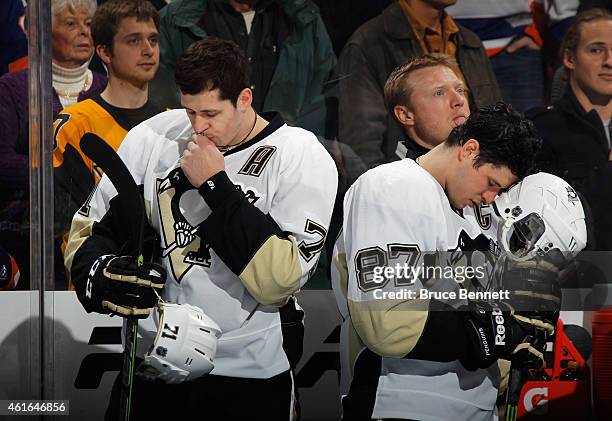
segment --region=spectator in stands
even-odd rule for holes
[[[177,60],[192,43],[209,35],[236,42],[245,53],[249,62],[249,83],[254,96],[253,106],[257,112],[279,111],[288,125],[297,125],[320,135],[325,135],[326,107],[323,91],[336,63],[331,42],[317,8],[311,0],[230,0],[224,1],[202,0],[175,0],[160,12],[161,24],[161,67],[152,86],[152,96],[165,105],[178,106],[178,91],[174,82],[174,70]]]
[[[159,15],[154,6],[147,0],[111,0],[104,3],[97,11],[92,22],[92,33],[96,52],[108,69],[109,77],[107,86],[101,94],[64,109],[55,120],[53,130],[55,148],[54,153],[55,181],[55,235],[60,236],[68,233],[73,215],[85,202],[100,176],[90,159],[84,156],[80,149],[80,139],[86,133],[95,133],[117,150],[127,132],[141,122],[163,111],[162,107],[149,99],[148,86],[159,66]]]
[[[596,238],[596,248],[600,250],[612,250],[612,195],[609,190],[612,183],[612,156],[610,144],[610,122],[612,115],[612,12],[605,9],[594,8],[578,14],[567,32],[562,47],[563,63],[568,74],[569,83],[562,98],[550,107],[534,109],[527,112],[527,116],[533,120],[544,141],[540,161],[541,169],[562,177],[584,195],[593,213]]]
[[[456,74],[457,62],[449,56],[438,54],[429,54],[414,58],[400,65],[391,73],[384,86],[384,98],[389,114],[399,123],[404,133],[399,137],[395,154],[398,159],[408,158],[415,159],[424,154],[434,147],[446,140],[453,128],[464,123],[470,113],[465,84]],[[333,247],[342,224],[342,211],[344,194],[357,177],[367,170],[363,165],[343,144],[338,152],[342,157],[339,167],[340,180],[336,202],[326,242],[326,252],[319,265],[324,266],[330,260]]]
[[[457,62],[447,55],[433,54],[415,58],[395,68],[385,84],[384,91],[385,102],[389,111],[403,128],[405,133],[404,141],[399,142],[395,153],[399,159],[406,157],[415,159],[445,141],[453,128],[465,122],[470,112],[465,83],[456,75]]]
[[[13,255],[21,269],[21,280],[19,287],[29,287],[29,238],[28,201],[29,145],[28,135],[29,129],[28,81],[27,69],[18,72],[6,74],[0,78],[0,242]],[[90,28],[90,23],[97,6],[94,0],[51,0],[52,26],[53,118],[63,108],[100,93],[106,84],[106,78],[87,69],[93,50]]]
[[[338,71],[340,92],[339,107],[339,140],[352,148],[364,161],[369,168],[394,159],[397,142],[403,137],[403,130],[384,106],[383,87],[391,71],[398,65],[413,57],[428,53],[444,53],[456,58],[459,65],[460,75],[466,82],[474,106],[479,107],[497,102],[501,98],[490,63],[480,40],[470,31],[457,25],[445,12],[446,7],[454,4],[456,0],[400,0],[387,7],[380,15],[361,26],[349,40],[340,57]]]
[[[448,13],[455,18],[458,23],[473,31],[481,38],[489,56],[504,100],[512,104],[515,109],[522,112],[532,107],[541,106],[545,103],[545,67],[543,49],[551,50],[552,56],[556,56],[559,43],[578,6],[578,0],[553,0],[545,3],[541,0],[507,0],[501,3],[497,0],[463,0],[447,9]]]
[[[89,68],[94,71],[96,71],[102,74],[107,74],[106,70],[103,63],[97,54],[93,55]],[[162,9],[173,0],[147,0],[158,10]],[[97,0],[98,7],[99,6],[110,0]]]
[[[0,2],[0,76],[8,72],[12,72],[26,68],[27,64],[28,45],[24,27],[25,9],[25,5],[24,0],[4,0]]]

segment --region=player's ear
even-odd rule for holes
[[[460,150],[459,155],[460,160],[465,159],[474,159],[478,156],[479,152],[479,142],[473,138],[466,141],[462,146]]]
[[[566,49],[563,52],[563,56],[562,58],[563,64],[566,68],[571,70],[575,69],[575,64],[574,55],[570,50]]]
[[[238,110],[244,112],[249,109],[252,103],[253,99],[253,94],[251,89],[247,87],[248,88],[245,88],[240,92],[238,97],[236,106]]]
[[[111,63],[112,53],[110,47],[103,45],[97,45],[96,48],[96,52],[99,57],[104,64],[108,65]]]
[[[393,109],[394,115],[401,125],[409,127],[413,127],[415,123],[414,119],[414,115],[406,106],[402,105],[396,105]]]

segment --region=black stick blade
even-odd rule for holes
[[[137,186],[131,174],[121,159],[112,147],[101,138],[95,134],[91,133],[85,133],[81,139],[80,146],[81,150],[94,162],[100,167],[109,178],[119,194],[129,197],[140,196]]]
[[[144,203],[137,185],[127,167],[112,147],[100,137],[92,133],[87,133],[82,136],[80,143],[81,150],[95,163],[101,168],[114,186],[117,191],[122,207],[128,214],[126,218],[133,218],[133,224],[130,226],[134,229],[133,238],[133,252],[136,257],[139,257],[142,251],[142,241],[145,213]]]

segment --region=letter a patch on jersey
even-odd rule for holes
[[[266,145],[258,147],[251,155],[239,171],[239,174],[252,176],[259,177],[270,160],[272,156],[276,150],[275,146]]]

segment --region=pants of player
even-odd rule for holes
[[[379,369],[381,362],[381,357],[366,348],[359,356],[355,364],[354,374],[348,394],[342,400],[342,406],[343,410],[342,421],[399,421],[401,420],[387,419],[382,420],[372,417],[376,399],[376,391],[379,379]],[[418,421],[410,419],[402,419],[401,421]]]
[[[297,400],[294,390],[294,378],[290,370],[268,379],[253,379],[206,375],[194,381],[173,385],[169,385],[162,382],[152,382],[135,377],[134,381],[131,420],[151,421],[156,419],[179,420],[222,420],[226,421],[243,420],[297,421]],[[113,421],[122,420],[119,413],[121,390],[121,371],[113,385],[109,404],[104,421]]]

